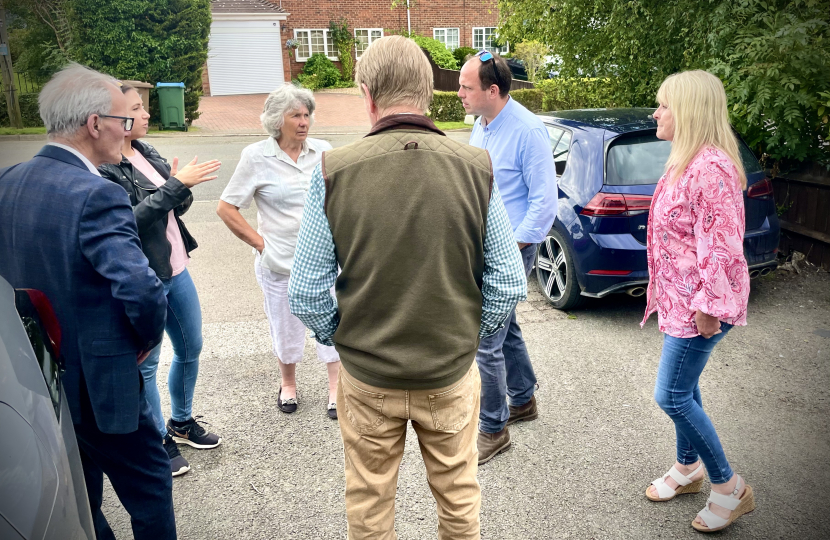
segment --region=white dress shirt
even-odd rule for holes
[[[59,143],[53,142],[48,142],[47,144],[63,149],[73,154],[77,157],[86,165],[90,172],[98,176],[102,176],[100,173],[90,160],[73,147]]]

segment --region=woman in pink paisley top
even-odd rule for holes
[[[650,210],[647,239],[647,256],[650,277],[647,308],[642,324],[656,311],[660,330],[665,334],[655,390],[655,400],[675,423],[678,460],[667,473],[649,486],[645,494],[651,501],[667,501],[680,494],[700,492],[705,473],[709,475],[712,491],[705,507],[691,524],[698,531],[711,532],[725,528],[741,515],[754,509],[753,490],[730,467],[713,424],[703,410],[698,380],[714,347],[734,326],[745,326],[749,288],[749,274],[743,251],[745,216],[742,192],[746,179],[735,136],[728,122],[726,96],[721,80],[704,71],[689,71],[672,75],[663,82],[657,94],[658,108],[654,115],[657,125],[657,138],[673,142],[665,173],[657,185]]]

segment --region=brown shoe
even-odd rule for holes
[[[487,433],[479,431],[477,443],[478,451],[478,465],[482,465],[493,458],[499,453],[509,448],[511,444],[509,430],[505,427],[502,431],[495,433]]]
[[[509,425],[521,421],[529,421],[538,418],[538,412],[535,395],[534,394],[529,402],[521,406],[516,407],[512,406],[509,406],[509,411],[510,415],[506,425]]]

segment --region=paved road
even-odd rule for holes
[[[689,525],[709,491],[661,504],[649,503],[642,494],[649,482],[664,472],[673,461],[673,427],[651,396],[662,341],[654,320],[639,328],[645,301],[621,296],[591,302],[584,308],[567,314],[548,308],[532,280],[529,300],[519,306],[520,321],[540,382],[540,419],[512,428],[513,448],[481,468],[483,537],[490,539],[605,538],[700,538]],[[228,179],[242,147],[257,139],[180,137],[153,140],[163,155],[218,157],[225,163],[218,181],[196,188],[196,203],[184,219],[200,244],[190,265],[203,304],[205,344],[194,408],[225,441],[214,451],[182,450],[194,470],[173,482],[180,539],[345,539],[343,460],[337,424],[325,418],[325,374],[307,343],[307,362],[298,367],[300,410],[290,417],[276,410],[278,375],[252,267],[252,253],[229,233],[214,213],[217,198]],[[716,349],[701,383],[705,405],[717,426],[731,463],[754,486],[759,508],[722,534],[723,538],[784,538],[817,539],[830,537],[830,501],[825,492],[830,476],[826,463],[830,449],[830,274],[812,272],[798,275],[780,272],[753,282],[748,328],[736,328]],[[399,481],[396,528],[401,539],[434,538],[438,520],[411,429]],[[0,167],[32,156],[41,143],[0,142]],[[109,490],[105,510],[119,538],[130,538],[128,517]],[[159,381],[163,381],[171,351],[166,343]],[[329,137],[336,147],[353,137]]]

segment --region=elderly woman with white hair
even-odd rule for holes
[[[327,142],[308,137],[315,108],[313,94],[308,90],[287,84],[272,92],[266,99],[261,117],[262,124],[270,136],[266,139],[248,146],[243,150],[240,161],[219,202],[217,213],[234,234],[253,248],[255,253],[255,275],[264,295],[264,309],[269,323],[274,355],[278,358],[281,380],[277,406],[287,414],[297,410],[296,364],[302,360],[306,334],[305,325],[289,311],[287,291],[305,200],[314,168],[321,162],[323,152],[332,148]],[[336,396],[340,360],[335,348],[317,343],[317,356],[327,367],[329,391],[327,413],[330,418],[337,419]],[[256,200],[258,229],[253,229],[238,210],[250,206],[252,200]]]

